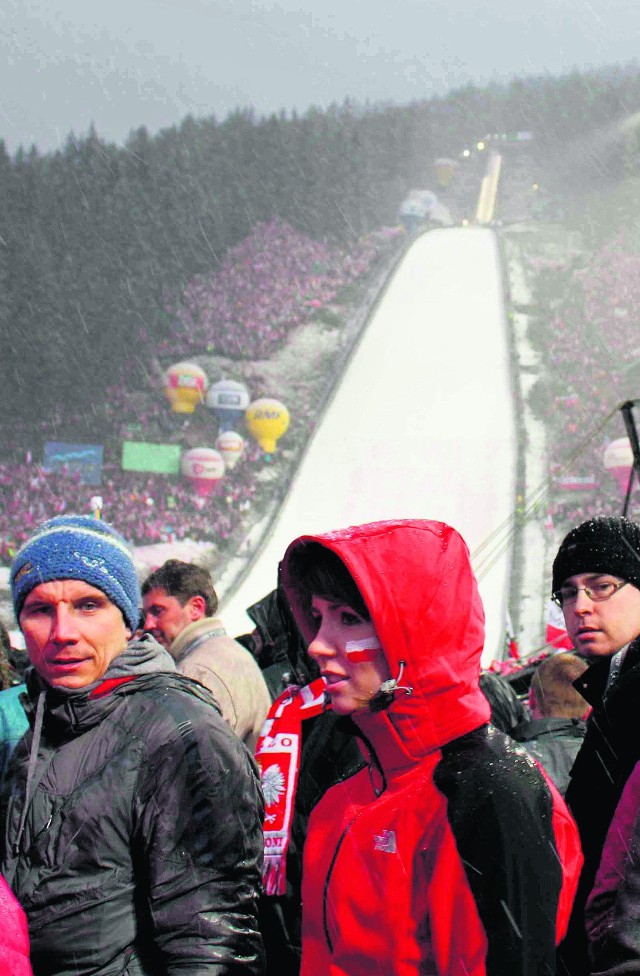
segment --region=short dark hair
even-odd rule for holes
[[[141,590],[143,597],[154,588],[161,588],[170,596],[176,598],[183,607],[193,597],[199,595],[205,600],[206,616],[212,616],[216,613],[218,606],[218,598],[209,572],[201,566],[174,559],[170,559],[148,576],[142,585]]]
[[[291,552],[288,562],[288,577],[299,601],[302,612],[310,620],[311,602],[313,595],[342,601],[353,609],[365,620],[371,620],[371,615],[354,579],[341,559],[331,550],[316,542],[303,543]]]
[[[510,736],[513,730],[525,717],[524,707],[512,685],[503,676],[491,671],[483,671],[480,675],[479,684],[482,692],[489,703],[491,710],[491,724]]]

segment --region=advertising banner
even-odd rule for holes
[[[142,442],[124,442],[122,449],[122,470],[167,474],[180,474],[181,449],[179,445],[165,444],[157,444]]]
[[[103,457],[103,445],[75,444],[63,442],[47,442],[44,447],[43,466],[47,470],[74,473],[78,472],[82,484],[100,484],[101,480]]]
[[[599,485],[597,478],[590,476],[567,475],[558,477],[555,479],[558,488],[563,491],[582,492],[592,492],[598,489]]]

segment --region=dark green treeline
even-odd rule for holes
[[[313,109],[302,115],[257,118],[250,112],[237,112],[222,122],[187,120],[152,137],[142,127],[121,147],[103,142],[94,130],[81,139],[69,138],[64,150],[42,156],[34,149],[9,156],[0,142],[0,379],[3,396],[3,421],[39,422],[59,403],[69,412],[90,401],[99,405],[106,387],[118,382],[124,365],[138,360],[142,371],[156,340],[171,335],[172,323],[164,309],[193,275],[215,269],[229,248],[247,235],[256,223],[278,216],[314,238],[346,245],[364,232],[395,221],[398,203],[411,186],[433,186],[431,163],[437,155],[458,155],[467,142],[493,131],[531,129],[537,134],[536,151],[540,154],[636,111],[640,101],[640,72],[630,68],[557,78],[531,79],[483,89],[471,87],[444,97],[401,107],[358,107],[348,103],[325,111]]]

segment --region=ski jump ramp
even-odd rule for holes
[[[435,230],[419,237],[404,255],[372,315],[302,461],[291,488],[241,584],[221,603],[220,616],[231,634],[245,633],[254,627],[244,611],[277,585],[277,566],[289,542],[297,536],[375,520],[395,518],[426,518],[443,520],[461,531],[472,553],[505,525],[513,514],[515,491],[516,439],[500,256],[494,231],[478,227]],[[491,560],[474,560],[486,613],[487,636],[483,666],[502,653],[511,556],[508,548]]]

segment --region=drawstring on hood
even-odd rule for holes
[[[399,661],[400,669],[397,678],[390,678],[382,682],[379,689],[369,701],[367,706],[369,711],[374,712],[382,711],[388,708],[394,700],[396,691],[404,691],[408,696],[414,692],[412,686],[403,686],[399,684],[402,678],[406,662]],[[324,710],[331,710],[331,697],[325,690],[324,695]]]
[[[33,794],[35,790],[34,780],[41,734],[46,696],[46,691],[42,690],[38,696],[31,749],[29,759],[26,783],[25,800],[13,849],[14,856],[18,854],[22,835],[24,831],[27,816]]]
[[[380,688],[370,701],[368,707],[371,712],[378,712],[388,708],[394,700],[396,691],[404,691],[406,695],[413,695],[413,687],[400,685],[406,664],[406,661],[399,661],[399,672],[397,678],[392,678],[388,679],[381,684]]]

